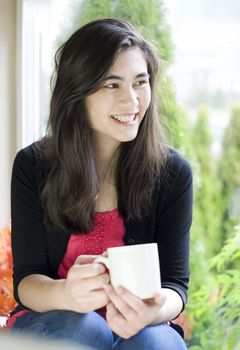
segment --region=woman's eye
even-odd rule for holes
[[[148,84],[148,80],[140,80],[134,83],[135,86],[139,86],[143,85]]]
[[[110,83],[112,84],[108,84],[103,87],[110,89],[114,89],[118,88],[118,84],[116,83]]]

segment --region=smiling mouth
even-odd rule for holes
[[[111,115],[112,118],[116,121],[123,124],[133,124],[135,123],[138,112],[136,113],[120,114],[115,115]]]

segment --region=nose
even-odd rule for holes
[[[120,100],[121,106],[130,108],[131,110],[135,108],[139,105],[139,97],[137,93],[133,88],[134,87],[130,87],[125,89],[121,93]]]

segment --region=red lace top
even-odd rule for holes
[[[111,211],[101,212],[95,212],[93,230],[88,233],[83,233],[79,235],[72,234],[69,240],[66,252],[64,257],[59,267],[58,274],[59,278],[66,278],[68,270],[74,263],[76,259],[79,255],[99,255],[103,253],[107,248],[111,247],[120,246],[124,245],[123,240],[125,229],[123,219],[120,215],[117,208]],[[29,310],[23,310],[15,313],[8,321],[7,327],[11,328],[15,322],[17,318],[25,314]],[[98,313],[105,317],[105,308],[98,310]]]
[[[123,237],[125,230],[123,221],[122,217],[118,214],[118,209],[113,209],[115,210],[104,212],[98,212],[95,214],[93,230],[88,233],[83,233],[80,235],[71,235],[64,258],[59,267],[58,274],[59,278],[66,278],[67,272],[74,262],[79,255],[99,255],[103,253],[108,247],[123,246]]]

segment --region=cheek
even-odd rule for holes
[[[93,121],[96,117],[101,109],[101,104],[99,102],[99,98],[96,96],[92,95],[86,99],[85,105],[87,113],[89,117],[90,121]]]
[[[148,108],[151,101],[151,91],[150,88],[147,92],[146,90],[145,93],[143,95],[141,101],[142,99],[142,106],[145,110],[146,109]]]

